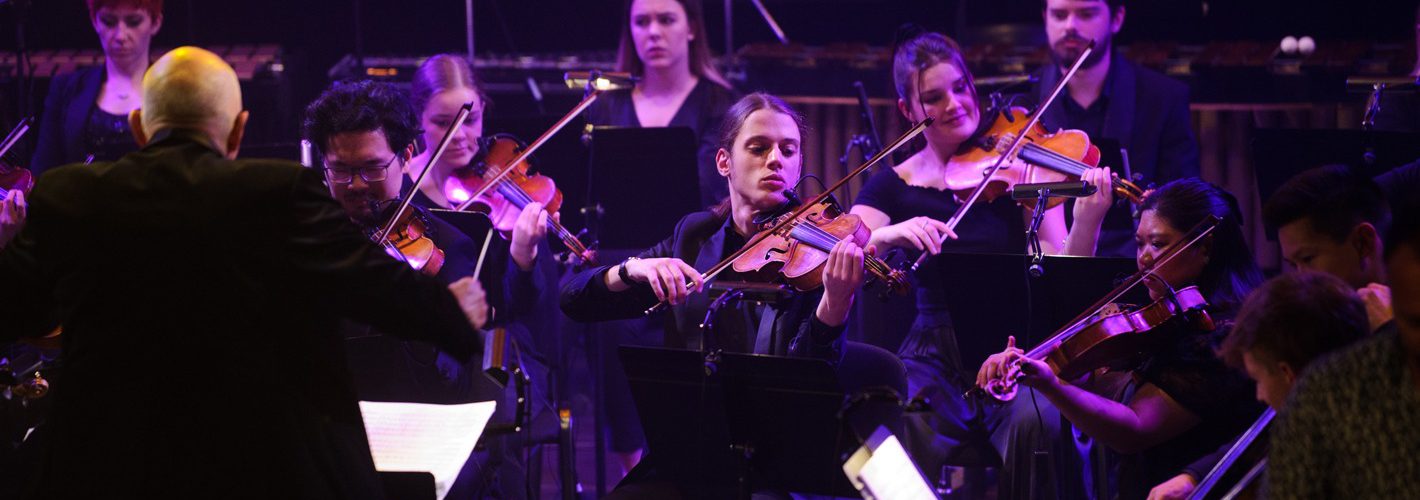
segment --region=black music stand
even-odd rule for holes
[[[1046,256],[1042,265],[1049,271],[1040,277],[1032,278],[1026,273],[1032,259],[1028,255],[996,254],[944,253],[932,258],[938,261],[926,272],[935,272],[939,276],[923,276],[919,278],[942,280],[965,371],[972,374],[989,355],[1003,351],[1009,336],[1015,336],[1018,348],[1029,349],[1075,317],[1114,288],[1117,280],[1128,276],[1137,270],[1134,258]],[[1147,303],[1147,292],[1141,285],[1123,300],[1137,304]]]
[[[599,220],[594,229],[600,248],[621,249],[643,249],[652,246],[671,233],[677,221],[686,214],[701,210],[697,154],[698,142],[691,129],[684,127],[648,128],[597,126],[591,133],[590,171],[587,183],[588,205],[600,207]]]
[[[730,353],[719,354],[707,375],[707,354],[700,351],[624,346],[619,350],[650,450],[647,456],[655,470],[690,491],[736,492],[746,499],[751,492],[768,490],[851,497],[858,494],[841,469],[843,461],[860,444],[842,418],[845,399],[832,366],[824,360]]]

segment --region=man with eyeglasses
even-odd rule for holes
[[[352,221],[368,229],[381,227],[412,182],[406,182],[405,167],[414,152],[413,142],[419,133],[416,117],[404,93],[388,83],[363,81],[335,83],[305,109],[304,136],[320,149],[319,164],[331,193]],[[497,400],[499,407],[491,423],[495,425],[513,422],[517,395],[512,383],[505,389],[483,374],[481,358],[463,364],[427,343],[391,338],[368,326],[346,322],[346,350],[360,400],[448,404]],[[526,330],[515,323],[540,293],[541,274],[521,269],[507,251],[491,252],[483,267],[477,291],[493,312],[483,328],[504,328],[519,344],[513,350],[523,371],[541,371]],[[449,498],[515,498],[524,496],[524,465],[517,436],[484,436],[479,451],[465,463],[464,470],[450,491]],[[427,235],[446,257],[436,277],[448,283],[474,274],[483,241],[475,241],[454,226],[420,208],[414,208],[427,223]],[[530,206],[524,219],[537,220],[542,207]],[[545,230],[533,232],[533,246],[545,237]],[[528,231],[523,224],[513,231]]]

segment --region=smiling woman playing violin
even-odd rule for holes
[[[860,248],[851,238],[833,245],[821,272],[823,285],[807,292],[790,293],[773,304],[760,306],[742,300],[717,309],[712,339],[703,337],[700,326],[712,301],[702,290],[701,274],[740,249],[761,230],[757,218],[782,212],[792,202],[789,193],[800,178],[803,164],[801,116],[777,97],[759,93],[747,95],[728,110],[716,159],[717,169],[727,184],[730,197],[714,210],[690,214],[681,219],[669,239],[620,264],[587,270],[574,276],[562,290],[562,309],[576,321],[601,321],[639,317],[658,302],[670,303],[665,334],[665,347],[698,349],[707,344],[729,351],[823,358],[837,364],[844,389],[852,394],[856,387],[883,385],[903,392],[902,366],[889,352],[844,340],[842,333],[857,290],[864,282],[864,260],[871,251]],[[728,271],[719,275],[718,282],[764,282],[778,279],[773,273]],[[653,453],[630,474],[628,482],[653,479],[659,466]],[[661,488],[636,492],[652,498],[673,498],[687,491],[665,483]],[[620,487],[613,497],[634,495]],[[653,488],[657,486],[641,485],[630,489]]]
[[[956,176],[963,167],[952,162],[956,155],[974,147],[983,118],[971,74],[955,41],[939,33],[920,33],[899,44],[893,60],[894,83],[899,96],[898,110],[913,123],[928,117],[937,119],[924,133],[926,146],[891,170],[880,171],[867,182],[851,210],[873,229],[870,243],[882,249],[898,247],[935,254],[944,251],[992,253],[1020,253],[1026,250],[1025,227],[1034,212],[1003,195],[993,200],[979,199],[951,234],[946,222],[963,207],[962,195],[947,180],[951,177],[982,179],[978,171]],[[931,427],[907,443],[921,461],[934,462],[928,456],[946,457],[965,440],[965,430],[978,424],[981,412],[960,396],[970,385],[967,368],[963,367],[940,275],[939,259],[929,258],[917,274],[917,317],[898,351],[909,371],[909,394],[926,396],[933,408]],[[1067,234],[1064,210],[1059,205],[1046,211],[1039,234],[1044,252],[1092,256],[1098,227],[1113,199],[1109,189],[1099,189],[1096,194],[1076,201],[1074,229]],[[1097,186],[1110,175],[1106,168],[1087,171],[1082,178]],[[1022,169],[1022,164],[1011,164],[1010,169]],[[951,237],[939,244],[945,234]]]
[[[1007,474],[1028,475],[1030,443],[1017,448],[1005,438],[1040,422],[1051,428],[1062,418],[1084,435],[1102,444],[1118,456],[1117,498],[1145,498],[1151,487],[1246,428],[1262,408],[1252,400],[1253,386],[1243,374],[1226,366],[1215,353],[1242,299],[1260,282],[1260,274],[1244,242],[1235,201],[1217,187],[1192,177],[1168,183],[1144,199],[1140,224],[1136,233],[1138,266],[1142,270],[1154,266],[1163,249],[1181,241],[1189,229],[1211,215],[1221,219],[1214,232],[1152,271],[1153,278],[1144,280],[1152,300],[1168,298],[1172,291],[1196,285],[1208,304],[1206,310],[1218,328],[1195,322],[1174,322],[1144,333],[1165,338],[1139,363],[1122,389],[1108,390],[1090,380],[1063,380],[1043,361],[1027,357],[1013,343],[1003,352],[989,357],[978,372],[977,385],[983,387],[1006,376],[1013,365],[1019,364],[1019,383],[1035,393],[1022,393],[995,415],[996,435],[992,437],[1005,459]],[[1054,452],[1072,455],[1077,447],[1056,447]],[[1056,470],[1056,474],[1068,475],[1074,471]]]

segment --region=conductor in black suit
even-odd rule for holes
[[[470,279],[447,285],[415,273],[363,237],[322,185],[319,172],[282,160],[234,160],[246,121],[236,74],[220,58],[200,48],[182,47],[163,56],[145,73],[143,105],[129,119],[141,149],[114,162],[65,166],[46,172],[35,186],[27,225],[0,257],[0,342],[44,336],[60,325],[66,377],[53,389],[53,408],[38,473],[31,478],[34,498],[382,498],[336,326],[342,316],[370,324],[388,333],[432,342],[464,361],[480,350],[475,330],[488,316],[481,291]]]
[[[1044,0],[1043,15],[1053,63],[1037,70],[1038,82],[1033,92],[1036,103],[1043,101],[1091,41],[1095,42],[1095,49],[1055,102],[1042,116],[1041,122],[1050,132],[1061,128],[1082,130],[1093,139],[1103,138],[1116,140],[1127,152],[1127,165],[1111,165],[1117,174],[1129,177],[1137,183],[1161,185],[1170,181],[1199,175],[1199,149],[1191,127],[1188,88],[1185,84],[1131,62],[1113,51],[1113,38],[1123,26],[1125,11],[1124,0]],[[1134,223],[1126,202],[1118,202],[1105,216],[1099,237],[1097,255],[1134,258],[1135,254]]]

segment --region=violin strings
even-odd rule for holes
[[[791,230],[791,236],[804,242],[822,251],[828,252],[839,240],[835,236],[819,227],[809,224],[796,224]],[[890,274],[890,270],[885,269],[885,264],[870,255],[865,261],[865,266],[871,271],[885,278]]]
[[[1063,172],[1071,175],[1081,175],[1088,167],[1083,163],[1044,147],[1036,144],[1028,144],[1023,147],[1023,152],[1026,151],[1049,157],[1060,162],[1064,165],[1074,170],[1068,172]],[[1058,167],[1063,165],[1055,165]]]
[[[533,201],[532,197],[518,185],[500,180],[496,190],[514,205],[520,209]],[[549,217],[548,222],[549,227],[556,233],[565,246],[580,254],[585,251],[580,242],[564,227]]]

